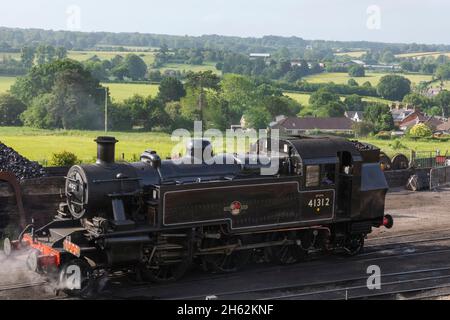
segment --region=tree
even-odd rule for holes
[[[10,94],[6,93],[0,95],[0,126],[18,126],[22,125],[22,121],[20,120],[20,116],[26,109],[26,105],[16,98]]]
[[[419,123],[410,129],[409,134],[411,137],[416,138],[424,138],[429,137],[432,135],[432,131],[427,125],[423,123]]]
[[[21,51],[21,58],[22,64],[24,67],[28,69],[32,67],[34,62],[35,56],[35,52],[34,48],[28,47],[23,47]]]
[[[348,72],[349,76],[354,77],[365,77],[365,70],[364,66],[358,65],[354,65],[350,67]]]
[[[329,103],[330,102],[340,102],[340,97],[334,93],[325,88],[322,87],[311,95],[309,100],[309,104],[313,106],[320,107]]]
[[[87,94],[93,96],[99,104],[103,99],[103,94],[98,89],[100,85],[99,81],[93,77],[91,73],[83,67],[81,63],[68,59],[58,60],[51,63],[33,67],[26,76],[17,79],[10,89],[11,93],[27,105],[30,105],[32,100],[42,94],[51,93],[59,74],[68,71],[73,71],[80,75],[80,80],[83,84],[84,88],[88,90]]]
[[[197,73],[191,72],[188,73],[186,79],[187,79],[186,83],[186,87],[197,93],[198,99],[198,108],[199,112],[200,120],[203,121],[203,113],[205,105],[205,89],[209,89],[217,91],[220,90],[220,78],[215,74],[209,70],[208,71],[198,72]]]
[[[393,100],[401,101],[405,96],[411,92],[411,84],[410,80],[402,76],[396,75],[386,75],[381,78],[379,83],[377,87],[377,91],[379,95],[386,99]]]
[[[379,103],[369,103],[369,104],[364,114],[365,121],[369,122],[373,124],[376,132],[383,131],[388,131],[394,129],[394,123],[392,115],[389,106]]]
[[[350,86],[354,86],[352,87],[358,86],[358,82],[352,78],[350,79],[349,79],[347,84]]]
[[[79,62],[67,60],[58,60],[51,63],[33,67],[25,77],[18,79],[11,89],[13,94],[30,107],[24,113],[22,119],[27,125],[42,128],[85,129],[98,129],[102,127],[103,119],[103,110],[101,106],[104,101],[104,96],[99,83]]]
[[[123,101],[123,104],[127,106],[130,111],[131,118],[132,124],[136,126],[145,127],[145,124],[148,117],[148,113],[147,104],[146,98],[140,95],[136,94],[135,95]]]
[[[445,63],[447,64],[441,65],[436,69],[436,74],[435,72],[436,78],[437,78],[441,80],[449,80],[450,78],[450,63]]]
[[[373,124],[369,122],[365,121],[361,121],[363,122],[355,122],[352,127],[355,133],[358,137],[365,137],[374,131],[375,128]]]
[[[442,116],[446,116],[449,114],[450,102],[450,91],[446,90],[444,90],[440,92],[435,98],[436,103],[441,107],[442,115]]]
[[[147,72],[147,66],[143,59],[138,56],[134,54],[130,54],[125,57],[124,65],[128,71],[128,76],[132,78],[134,80],[140,80],[144,78]]]
[[[131,110],[129,106],[123,103],[110,103],[108,107],[109,118],[108,125],[110,130],[123,131],[127,131],[133,129],[133,124]]]
[[[421,110],[425,110],[429,108],[432,104],[432,103],[431,99],[427,98],[427,97],[417,93],[411,93],[406,95],[403,99],[403,103],[412,105],[413,106],[420,108]]]
[[[362,100],[361,96],[354,94],[353,95],[347,96],[344,101],[345,107],[346,105],[347,110],[352,111],[359,111],[363,110],[364,106],[364,102]]]
[[[171,101],[180,101],[180,99],[186,95],[186,91],[181,81],[173,77],[165,77],[161,82],[159,88],[158,98],[165,103]]]
[[[67,58],[67,49],[64,47],[58,47],[56,50],[55,54],[56,54],[57,59],[61,60]]]
[[[280,97],[276,96],[267,96],[263,102],[263,106],[267,111],[270,114],[271,118],[267,125],[276,117],[280,115],[289,116],[295,116],[299,113],[301,108],[299,104],[290,98],[284,96]]]
[[[26,126],[33,127],[43,129],[51,129],[57,127],[55,122],[53,118],[49,112],[48,108],[56,103],[56,99],[54,95],[50,93],[46,93],[48,94],[43,94],[37,97],[33,100],[28,108],[21,116],[22,123]]]
[[[345,108],[339,96],[325,88],[321,88],[312,94],[309,101],[311,107],[315,116],[326,117],[339,117],[343,116],[345,112]]]
[[[245,111],[254,106],[259,105],[263,96],[270,95],[274,92],[268,87],[261,87],[261,90],[268,90],[265,92],[259,91],[259,87],[257,87],[255,82],[251,78],[234,74],[225,74],[220,84],[224,99],[228,101],[231,114],[231,122],[236,123],[240,120]]]
[[[249,127],[256,129],[256,130],[261,129],[266,129],[271,121],[272,121],[272,118],[270,114],[267,110],[263,108],[263,109],[256,107],[251,107],[245,112],[244,116]]]

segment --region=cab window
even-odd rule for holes
[[[324,164],[326,165],[322,165],[321,176],[321,185],[324,186],[328,186],[333,185],[335,184],[336,174],[336,165],[334,164]]]
[[[330,186],[335,185],[336,173],[336,164],[325,164],[323,165],[310,165],[306,167],[305,187],[309,187]]]
[[[306,173],[305,186],[308,187],[318,187],[320,183],[320,166],[318,165],[310,165],[306,167]]]

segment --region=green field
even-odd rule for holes
[[[6,77],[0,76],[0,93],[4,93],[8,91],[13,83],[14,83],[16,78],[14,77]]]
[[[120,83],[103,83],[102,85],[109,88],[111,96],[114,100],[118,101],[122,101],[133,96],[133,95],[138,94],[146,97],[150,95],[154,98],[158,93],[159,89],[159,85],[149,84]]]
[[[84,162],[92,162],[96,155],[96,145],[93,140],[99,136],[106,135],[101,131],[75,131],[53,130],[45,130],[26,128],[22,128],[0,127],[0,141],[15,149],[18,152],[31,160],[38,161],[44,164],[50,160],[53,153],[64,151],[70,151],[74,153]],[[135,157],[139,156],[143,151],[150,148],[157,151],[163,158],[170,156],[173,144],[169,135],[161,133],[135,133],[109,132],[108,135],[114,136],[120,141],[117,145],[117,150],[116,157],[121,158],[123,153],[126,160],[131,160]]]
[[[381,140],[373,138],[362,138],[359,140],[375,145],[380,148],[391,157],[399,153],[405,154],[409,159],[411,150],[420,151],[435,152],[436,150],[440,150],[441,154],[445,154],[447,151],[450,152],[450,141],[446,142],[434,140],[432,141],[417,141],[411,140],[404,138],[400,139],[401,143],[407,148],[403,149],[395,149],[391,146],[393,142],[392,140]]]
[[[47,164],[53,153],[64,151],[64,150],[73,152],[84,162],[90,162],[94,161],[96,154],[96,145],[93,140],[98,136],[106,134],[100,131],[75,131],[53,130],[43,130],[27,128],[22,128],[0,127],[0,141],[13,148],[23,155],[32,160]],[[172,155],[172,150],[176,143],[171,141],[170,135],[163,133],[153,133],[135,132],[131,133],[117,132],[109,132],[108,135],[114,136],[120,141],[117,145],[117,158],[122,158],[122,153],[127,161],[135,159],[145,150],[150,148],[157,151],[163,159]],[[450,150],[450,142],[430,141],[416,141],[405,139],[399,140],[407,149],[394,149],[391,145],[393,141],[380,140],[372,138],[362,138],[359,140],[370,143],[379,147],[390,156],[400,153],[409,156],[411,150],[422,151],[433,151],[440,150],[442,154]]]
[[[348,80],[352,78],[357,81],[359,85],[361,85],[368,80],[374,87],[378,84],[380,79],[388,73],[373,73],[367,72],[365,77],[351,77],[346,73],[325,73],[317,74],[305,77],[304,80],[308,82],[315,83],[326,83],[333,82],[337,84],[347,84]],[[432,75],[410,74],[400,74],[403,76],[411,80],[412,84],[417,84],[422,81],[432,81]]]

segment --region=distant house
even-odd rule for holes
[[[438,117],[434,116],[430,116],[418,110],[417,110],[410,114],[400,123],[399,128],[404,131],[416,125],[421,123],[425,124],[433,130],[439,130],[438,128],[444,125],[449,120],[445,121],[445,118]]]
[[[425,94],[427,97],[431,98],[437,96],[443,89],[439,87],[435,88],[431,88],[433,87],[429,88]]]
[[[387,65],[383,64],[373,65],[369,64],[365,64],[364,67],[369,70],[389,71],[396,70],[401,70],[401,66],[398,64]]]
[[[271,58],[271,54],[267,53],[250,53],[249,56],[250,59],[267,59]]]
[[[364,66],[365,64],[365,62],[361,60],[359,60],[353,59],[355,60],[351,60],[351,62],[357,65],[359,65]]]
[[[345,113],[345,117],[346,117],[353,121],[354,122],[362,122],[364,119],[364,112],[362,111],[346,111]]]
[[[335,133],[340,133],[353,134],[353,121],[348,118],[344,117],[332,117],[328,118],[310,117],[304,117],[300,118],[296,117],[290,117],[286,118],[283,118],[278,121],[271,123],[270,128],[280,130],[280,132],[291,135],[295,135],[308,134],[317,130],[322,132]]]
[[[416,109],[415,108],[408,105],[406,106],[401,105],[403,104],[395,104],[391,106],[390,110],[396,127],[400,127],[400,125],[405,119],[407,117],[413,113]]]
[[[450,133],[450,123],[448,119],[445,121],[443,121],[443,123],[437,126],[436,129],[436,130],[441,132],[444,133]]]

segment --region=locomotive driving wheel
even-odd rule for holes
[[[269,247],[266,250],[266,254],[269,261],[282,265],[289,265],[297,263],[305,259],[308,251],[304,250],[299,239],[297,239],[297,235],[294,231],[289,233],[274,233],[268,236],[268,241],[273,242],[281,242],[285,241],[287,244],[283,244]]]
[[[190,267],[192,262],[192,242],[188,240],[189,236],[188,234],[182,237],[170,237],[160,236],[156,245],[144,249],[144,257],[143,261],[138,267],[138,271],[143,280],[158,283],[167,283],[176,281],[183,277]]]
[[[242,245],[242,239],[238,237],[226,237],[228,238],[214,239],[205,239],[203,242],[203,249],[218,248],[222,249],[203,255],[202,258],[204,267],[209,271],[220,273],[231,273],[237,271],[247,264],[251,256],[251,250],[239,250],[239,246]]]

